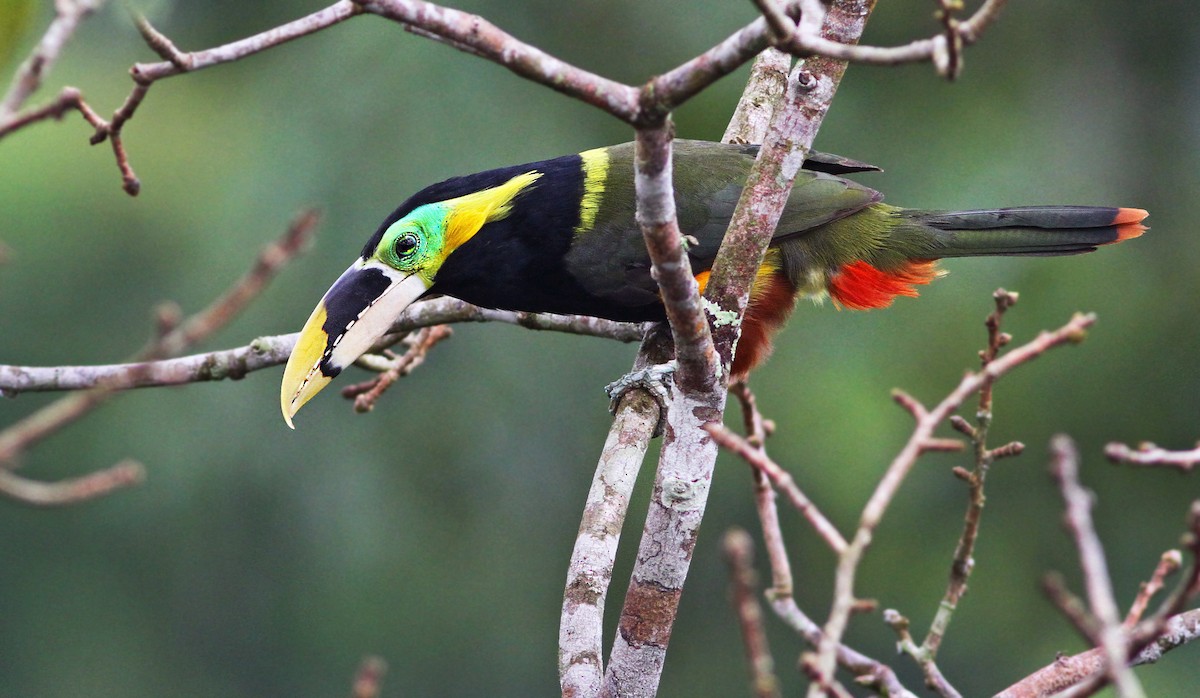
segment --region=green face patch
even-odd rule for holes
[[[389,227],[377,246],[374,257],[388,266],[408,274],[418,274],[431,283],[446,254],[446,228],[450,210],[444,202],[419,207]]]
[[[429,285],[447,257],[476,234],[487,223],[502,219],[509,215],[515,197],[539,179],[543,173],[531,171],[512,178],[501,185],[440,202],[419,206],[389,227],[382,237],[374,253],[374,258],[401,272],[420,275]]]

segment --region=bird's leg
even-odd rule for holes
[[[615,414],[621,399],[630,389],[639,388],[646,390],[658,403],[660,410],[660,418],[654,432],[654,436],[660,435],[670,400],[673,381],[672,374],[677,370],[677,361],[671,361],[632,371],[606,386],[605,390],[610,399],[609,412]]]

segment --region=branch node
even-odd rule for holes
[[[168,61],[182,72],[188,72],[193,68],[194,62],[190,54],[186,54],[180,51],[170,39],[153,27],[145,16],[138,12],[133,12],[133,19],[136,27],[148,46],[164,59]]]
[[[796,70],[796,84],[799,89],[804,92],[811,92],[818,86],[818,79],[810,72],[804,69]]]
[[[902,389],[897,388],[892,390],[892,399],[898,404],[909,412],[913,417],[919,421],[924,420],[928,413],[926,409],[917,399],[910,395]]]

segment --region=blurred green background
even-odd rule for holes
[[[304,410],[293,433],[278,415],[278,369],[239,382],[131,392],[27,454],[22,473],[45,480],[83,473],[130,456],[148,464],[146,484],[87,505],[43,512],[0,500],[0,696],[344,696],[360,657],[375,652],[390,663],[385,696],[523,696],[556,694],[556,643],[563,579],[585,495],[609,422],[602,386],[629,368],[633,346],[498,326],[463,326],[369,415],[357,415],[331,390]],[[780,425],[770,451],[845,531],[913,425],[887,396],[894,386],[934,403],[975,363],[992,290],[1002,285],[1023,295],[1006,326],[1020,341],[1087,309],[1101,318],[1085,344],[1046,356],[999,384],[994,441],[1024,440],[1028,453],[994,468],[975,575],[940,656],[944,672],[967,696],[988,695],[1083,643],[1037,590],[1043,572],[1061,569],[1079,589],[1076,555],[1060,524],[1060,500],[1045,471],[1049,436],[1064,431],[1079,440],[1118,597],[1127,604],[1164,549],[1177,545],[1198,477],[1108,465],[1101,450],[1110,439],[1188,448],[1200,437],[1200,274],[1193,194],[1200,186],[1200,28],[1170,2],[1013,2],[993,30],[969,52],[962,81],[947,85],[927,66],[850,69],[817,147],[883,165],[887,172],[861,178],[899,204],[929,209],[1066,202],[1147,207],[1154,230],[1142,239],[1080,258],[951,260],[949,277],[884,312],[858,313],[802,304],[754,383],[763,411]],[[300,207],[316,204],[327,214],[312,252],[290,266],[248,312],[200,348],[242,346],[257,335],[293,332],[385,214],[417,188],[448,176],[629,140],[632,132],[610,117],[375,17],[363,17],[253,58],[156,84],[125,135],[143,190],[137,199],[124,195],[109,147],[88,148],[89,130],[76,115],[25,130],[0,141],[0,239],[9,251],[0,273],[0,362],[44,365],[119,361],[143,343],[155,303],[169,299],[194,312],[227,286]],[[466,0],[456,4],[577,65],[635,83],[701,52],[755,16],[748,1]],[[757,530],[746,466],[723,456],[664,672],[662,695],[748,696],[741,647],[717,544],[731,525]],[[888,515],[862,570],[859,593],[908,614],[922,633],[936,608],[965,504],[965,489],[949,472],[964,456],[925,457]],[[84,24],[36,100],[73,84],[107,114],[129,93],[131,63],[154,60],[117,2]],[[320,1],[218,1],[148,5],[153,21],[185,50],[218,45],[321,8]],[[791,511],[784,513],[802,606],[819,619],[827,613],[833,558]],[[680,137],[719,139],[742,87],[744,69],[677,111]],[[936,31],[930,1],[882,1],[866,39],[891,45]],[[1200,649],[1191,646],[1138,673],[1152,696],[1196,696]],[[855,618],[849,641],[883,660],[894,659],[893,636],[876,615]],[[653,466],[645,467],[608,610],[616,619]],[[802,685],[792,667],[802,645],[771,618],[773,651],[789,691]],[[50,2],[40,2],[7,60],[9,76],[50,20]],[[10,424],[50,399],[26,394],[0,404],[0,423]],[[911,689],[922,683],[905,659],[893,660]]]

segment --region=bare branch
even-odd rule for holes
[[[676,383],[687,390],[712,391],[720,374],[709,326],[701,309],[697,283],[692,273],[676,217],[672,176],[671,125],[667,123],[657,128],[639,129],[636,142],[635,171],[635,187],[637,195],[637,219],[642,230],[652,264],[651,272],[658,284],[674,340],[676,356],[679,363]]]
[[[910,621],[896,610],[888,609],[883,612],[883,621],[891,627],[898,637],[898,648],[904,653],[912,657],[919,663],[925,675],[926,685],[933,689],[938,695],[944,698],[962,698],[961,694],[948,681],[943,675],[935,662],[932,654],[922,646],[916,643],[910,631]]]
[[[1097,632],[1092,638],[1098,641],[1105,654],[1107,670],[1120,696],[1143,696],[1144,692],[1136,678],[1126,665],[1128,638],[1122,624],[1113,593],[1103,549],[1093,527],[1090,513],[1093,496],[1078,481],[1078,454],[1069,437],[1061,435],[1052,440],[1051,448],[1053,456],[1052,473],[1059,486],[1066,508],[1065,523],[1074,540],[1079,552],[1091,613],[1098,625]]]
[[[637,125],[643,124],[660,110],[671,111],[719,79],[729,74],[768,48],[768,31],[762,19],[750,23],[707,51],[652,80],[648,85],[660,106],[650,110],[645,109],[633,123]]]
[[[836,646],[840,641],[857,600],[854,595],[853,587],[859,561],[872,540],[874,532],[891,502],[938,425],[963,404],[967,397],[979,391],[988,383],[1057,346],[1082,341],[1086,331],[1095,321],[1094,315],[1076,314],[1067,324],[1052,332],[1044,332],[1028,343],[991,362],[977,373],[969,373],[951,393],[933,409],[928,411],[911,398],[901,401],[917,419],[917,426],[908,442],[889,467],[863,511],[857,531],[839,560],[835,581],[835,598],[819,649],[818,664],[822,677],[831,677],[836,655]],[[818,695],[820,684],[815,682],[810,688],[810,697]]]
[[[1086,604],[1081,598],[1070,591],[1063,576],[1055,571],[1045,575],[1042,580],[1042,588],[1049,599],[1083,637],[1093,644],[1098,645],[1099,641],[1100,629],[1096,620],[1089,612]]]
[[[1163,588],[1165,580],[1168,576],[1175,574],[1182,566],[1182,554],[1177,550],[1170,550],[1163,553],[1157,566],[1152,575],[1150,580],[1141,584],[1138,594],[1125,618],[1123,625],[1127,631],[1133,629],[1141,619],[1151,599]]]
[[[660,404],[646,389],[635,388],[625,392],[619,403],[590,488],[568,569],[559,633],[559,675],[563,695],[583,697],[597,696],[601,692],[604,671],[603,654],[603,615],[621,533],[636,480],[654,432],[661,419]],[[634,365],[635,370],[667,361],[670,353],[670,340],[665,328],[659,325],[646,334]]]
[[[31,54],[19,68],[8,91],[0,102],[0,138],[9,130],[6,123],[24,104],[41,85],[44,78],[50,71],[67,43],[72,37],[80,22],[99,8],[105,0],[61,0],[55,3],[56,13],[55,18]]]
[[[753,63],[749,79],[729,124],[722,138],[723,143],[760,143],[765,139],[770,120],[784,97],[791,60],[791,56],[770,47],[760,53]]]
[[[775,600],[792,597],[793,591],[793,577],[776,505],[776,492],[765,472],[758,468],[752,468],[755,502],[762,529],[764,542],[772,575],[772,584],[767,593],[769,598]],[[757,407],[755,397],[743,381],[730,387],[730,392],[739,399],[742,409],[747,443],[759,449],[765,454],[765,440],[774,428],[773,423],[763,418]]]
[[[997,694],[994,698],[1046,698],[1105,672],[1105,656],[1103,648],[1096,648],[1073,656],[1057,658],[1054,662]],[[1195,609],[1171,617],[1165,624],[1165,630],[1154,642],[1140,651],[1129,662],[1129,666],[1137,666],[1156,662],[1167,652],[1200,638],[1200,609]]]
[[[704,428],[718,444],[739,456],[753,467],[762,472],[778,487],[783,491],[793,506],[802,514],[836,554],[842,554],[847,546],[846,540],[833,525],[801,490],[789,473],[775,462],[760,449],[755,447],[720,423],[708,423]]]
[[[285,364],[299,333],[258,337],[243,347],[156,361],[108,365],[41,367],[0,365],[0,393],[11,397],[23,392],[82,390],[103,385],[111,390],[179,385],[189,383],[242,378],[250,372]],[[414,304],[397,321],[378,348],[385,348],[400,340],[410,331],[438,324],[473,322],[497,322],[515,325],[534,330],[553,331],[612,339],[626,343],[640,340],[644,333],[644,325],[618,322],[584,316],[567,316],[494,310],[482,308],[452,298],[440,298]]]
[[[796,605],[793,595],[793,578],[775,502],[775,493],[763,471],[755,467],[755,496],[772,575],[772,587],[766,592],[773,611],[811,646],[818,646],[822,634],[819,626],[814,622]],[[839,643],[836,651],[838,664],[854,674],[859,683],[876,689],[885,695],[908,698],[915,698],[913,694],[903,687],[889,667]],[[773,429],[773,425],[758,412],[753,395],[743,383],[737,383],[730,390],[741,402],[748,437],[745,442],[760,448],[765,438]]]
[[[580,69],[516,39],[481,17],[417,0],[359,0],[353,3],[362,10],[399,22],[449,41],[451,45],[497,63],[521,76],[598,107],[630,123],[639,115],[639,97],[636,89]]]
[[[1160,448],[1152,443],[1143,443],[1134,449],[1123,443],[1113,442],[1106,445],[1105,454],[1111,461],[1121,463],[1128,463],[1141,466],[1154,466],[1176,468],[1183,472],[1189,472],[1200,463],[1200,443],[1195,449],[1188,451],[1172,451]]]
[[[723,549],[730,569],[731,587],[731,603],[738,618],[751,677],[751,687],[754,695],[760,698],[775,698],[781,695],[780,690],[762,621],[762,612],[755,593],[756,577],[753,568],[753,543],[749,535],[744,530],[736,529],[725,534]]]
[[[130,72],[136,83],[147,85],[161,79],[235,61],[330,27],[362,13],[358,4],[349,0],[341,0],[328,7],[293,21],[243,39],[212,48],[193,52],[182,53],[164,36],[151,28],[149,32],[142,28],[142,34],[151,48],[161,54],[165,51],[170,58],[164,62],[135,64]],[[149,27],[143,18],[139,24]]]
[[[58,381],[60,377],[83,378],[90,390],[58,400],[0,432],[0,464],[11,463],[29,447],[85,415],[109,397],[114,390],[146,383],[141,372],[153,372],[160,364],[144,361],[178,352],[206,337],[226,324],[258,294],[283,265],[304,247],[317,220],[314,213],[306,212],[295,220],[280,239],[264,248],[250,271],[207,308],[153,339],[137,355],[143,361],[104,371],[90,371],[86,368],[26,369],[19,367],[0,367],[0,390],[11,395],[23,389],[6,385],[6,379],[12,379],[14,384],[28,383],[31,378]]]
[[[717,447],[701,426],[720,417],[726,391],[694,393],[690,390],[675,389],[672,394],[650,506],[625,600],[601,695],[653,695],[657,689],[681,593],[694,550],[699,527],[710,490]]]
[[[857,63],[880,65],[894,65],[931,60],[941,75],[950,78],[956,77],[961,70],[961,47],[975,43],[998,16],[1007,0],[986,0],[969,20],[959,23],[947,14],[945,24],[947,33],[895,47],[856,46],[830,39],[809,31],[802,31],[807,27],[802,19],[800,28],[776,43],[777,47],[799,57],[818,56]]]
[[[93,126],[104,121],[86,105],[79,90],[72,87],[67,87],[62,90],[56,99],[46,105],[6,117],[0,116],[0,139],[17,130],[37,122],[48,119],[61,120],[67,111],[73,109],[79,110]]]
[[[886,665],[839,643],[836,648],[836,659],[838,664],[855,675],[857,683],[874,688],[883,695],[899,698],[916,698],[915,694],[904,687],[899,681],[892,669]],[[771,604],[774,611],[786,624],[803,637],[813,647],[819,646],[823,635],[820,627],[797,606],[793,597],[789,596],[785,598],[771,600]]]
[[[171,63],[183,73],[194,68],[192,57],[181,52],[171,40],[154,28],[146,17],[139,13],[134,13],[133,18],[136,27],[148,46],[163,58]]]
[[[400,378],[408,375],[424,362],[425,358],[432,347],[451,336],[453,331],[446,325],[436,325],[415,331],[403,340],[410,347],[403,355],[397,356],[393,355],[381,375],[369,381],[343,388],[342,396],[354,400],[354,411],[361,413],[369,412],[385,391]]]
[[[951,561],[946,590],[924,639],[919,647],[913,643],[904,650],[921,665],[928,684],[944,696],[956,693],[942,674],[936,663],[936,657],[955,611],[967,589],[967,583],[974,569],[974,552],[986,500],[984,490],[988,471],[995,459],[1019,453],[1024,447],[1015,442],[993,450],[988,449],[987,438],[993,418],[993,389],[995,377],[984,381],[979,391],[976,425],[972,426],[956,415],[949,418],[953,427],[970,438],[974,446],[975,464],[972,471],[957,469],[953,473],[968,483],[968,502],[961,534]],[[1003,315],[1016,304],[1019,295],[999,288],[993,295],[995,308],[985,320],[988,339],[987,347],[980,352],[981,367],[985,369],[999,357],[1001,349],[1011,342],[1011,336],[1001,331]],[[948,449],[963,446],[956,439],[946,443]],[[929,439],[924,450],[929,451],[939,439]],[[921,414],[910,405],[910,413]]]
[[[41,507],[48,507],[70,505],[101,497],[122,488],[141,483],[145,478],[145,468],[140,463],[130,460],[124,460],[115,465],[80,477],[67,479],[51,483],[40,482],[28,479],[0,467],[0,493],[19,502]]]

